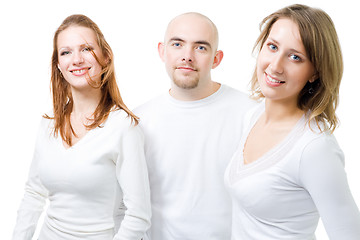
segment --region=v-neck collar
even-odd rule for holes
[[[306,116],[305,114],[302,116],[283,140],[266,152],[256,160],[250,163],[246,164],[244,162],[244,157],[243,152],[246,141],[249,134],[252,129],[258,120],[265,110],[265,106],[261,105],[253,114],[248,125],[243,128],[245,128],[237,151],[233,158],[231,163],[230,174],[230,183],[235,184],[241,179],[269,168],[282,160],[284,157],[291,149],[299,138],[303,133],[306,126]]]

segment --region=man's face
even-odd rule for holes
[[[206,18],[193,14],[186,14],[175,18],[169,25],[165,37],[165,42],[159,44],[159,52],[160,56],[164,62],[168,73],[174,84],[178,87],[184,89],[193,89],[206,82],[211,81],[211,77],[210,73],[211,69],[216,67],[214,63],[214,59],[216,55],[217,42],[217,38],[215,30],[211,23]]]

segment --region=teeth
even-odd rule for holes
[[[74,70],[73,73],[80,74],[86,71],[83,69],[79,70]]]
[[[268,77],[269,81],[275,83],[280,83],[282,82],[274,79],[272,79],[269,75]]]

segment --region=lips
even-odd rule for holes
[[[274,78],[273,78],[269,75],[265,73],[265,80],[268,85],[273,86],[279,86],[285,83],[285,81],[278,80]]]
[[[85,68],[77,69],[70,70],[71,73],[76,76],[81,76],[87,73],[91,68],[90,66],[89,68]]]
[[[190,71],[197,71],[195,69],[189,66],[182,66],[175,68],[179,70]]]

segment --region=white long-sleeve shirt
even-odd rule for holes
[[[37,139],[34,156],[25,190],[25,194],[19,209],[17,221],[12,240],[31,240],[37,224],[38,219],[44,208],[45,200],[49,198],[49,205],[38,240],[140,240],[150,225],[151,212],[148,176],[144,156],[143,135],[138,126],[133,126],[130,119],[124,111],[118,110],[110,113],[109,117],[101,127],[91,130],[73,146],[67,149],[63,145],[61,137],[54,138],[51,132],[53,121],[45,119],[42,120]]]
[[[236,149],[241,133],[241,122],[243,115],[250,106],[254,104],[246,95],[223,84],[218,91],[206,98],[196,101],[179,101],[171,97],[168,93],[152,100],[136,109],[135,113],[140,117],[140,125],[144,132],[145,138],[145,151],[149,172],[153,218],[152,216],[152,226],[148,232],[147,239],[156,240],[226,240],[230,239],[231,217],[231,202],[223,182],[223,176],[226,167]]]
[[[264,110],[264,106],[262,105],[249,112],[246,117],[244,131],[239,147],[225,173],[225,182],[232,197],[233,211],[232,240],[254,239],[279,240],[285,239],[298,240],[313,240],[320,215],[330,240],[360,240],[360,214],[349,189],[344,168],[344,156],[334,136],[328,132],[321,133],[315,123],[309,128],[305,114],[300,120],[285,139],[257,160],[248,164],[244,164],[243,155],[244,144],[250,131]]]

